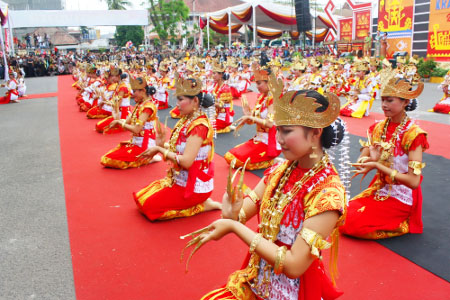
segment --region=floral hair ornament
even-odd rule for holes
[[[332,93],[328,93],[324,95],[328,100],[328,106],[325,106],[312,97],[308,97],[305,93],[299,93],[297,90],[289,91],[283,94],[283,82],[281,79],[277,79],[274,74],[270,74],[268,83],[270,90],[274,98],[274,121],[277,126],[294,125],[299,125],[314,128],[324,128],[332,124],[338,117],[340,110],[340,102],[338,97]]]
[[[196,78],[190,78],[184,79],[179,76],[178,71],[176,74],[175,72],[176,88],[175,97],[182,96],[197,96],[202,90],[202,83],[200,79]]]
[[[408,81],[400,79],[393,77],[387,83],[381,93],[381,97],[397,97],[403,99],[416,99],[422,92],[425,85],[421,82],[418,83],[416,90],[412,90],[412,85]]]

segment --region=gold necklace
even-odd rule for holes
[[[387,167],[392,168],[393,166],[393,153],[398,136],[404,129],[409,119],[408,115],[405,115],[400,124],[396,128],[389,141],[390,142],[386,142],[386,137],[389,124],[390,124],[391,118],[388,118],[384,126],[380,144],[382,150],[381,151],[379,162]],[[388,183],[389,187],[388,188],[388,192],[386,196],[381,196],[379,193],[379,189],[375,194],[375,200],[380,201],[384,201],[390,197],[392,189],[392,184]],[[381,180],[385,182],[384,178],[385,176],[378,170],[379,175],[378,175]]]
[[[280,180],[274,195],[270,197],[267,204],[261,207],[262,214],[261,217],[261,223],[259,224],[260,232],[263,236],[265,238],[273,242],[275,242],[280,229],[280,224],[284,214],[284,210],[291,202],[306,183],[329,164],[329,158],[327,154],[324,154],[320,161],[319,161],[297,181],[290,191],[286,193],[283,192],[285,186],[290,177],[292,172],[298,165],[298,161],[291,162],[291,163],[284,173]],[[252,286],[259,296],[266,298],[270,296],[269,283],[270,285],[270,274],[273,267],[267,263],[263,271],[263,278],[259,284],[253,280],[248,283]],[[258,270],[259,268],[260,257],[256,254],[252,254],[256,256],[254,265]]]

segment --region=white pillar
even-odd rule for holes
[[[253,3],[252,10],[253,26],[253,47],[255,47],[257,46],[256,35],[257,37],[256,32],[257,28],[256,27],[256,8],[254,4]]]
[[[210,50],[210,32],[209,21],[209,17],[207,14],[207,40],[208,50]]]
[[[3,28],[4,27],[0,26],[0,39],[1,49],[3,54],[4,66],[4,79],[5,81],[8,80],[8,70],[9,68],[7,63],[5,47],[4,43],[3,34]]]
[[[315,8],[314,12],[313,23],[312,40],[312,46],[314,53],[315,51],[315,44],[316,28],[316,20],[317,16],[316,13],[317,13]]]
[[[231,12],[229,9],[228,14],[228,38],[229,36],[228,44],[228,48],[231,48],[231,33],[232,35],[231,30]]]
[[[10,45],[11,49],[10,54],[11,56],[15,56],[14,43],[13,35],[12,26],[10,19],[10,15],[8,12],[8,23],[9,33]]]

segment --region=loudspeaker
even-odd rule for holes
[[[312,25],[310,11],[310,7],[309,0],[295,0],[295,9],[296,13],[297,31],[299,32],[303,32],[308,31],[312,29]]]
[[[393,54],[393,58],[396,59],[397,57],[398,56],[402,56],[400,57],[407,56],[408,56],[408,52],[404,51],[398,51]]]

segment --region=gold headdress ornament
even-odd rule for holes
[[[415,55],[409,59],[409,65],[417,65],[419,61],[417,60],[418,56],[416,55]]]
[[[396,63],[401,63],[405,64],[406,62],[406,57],[402,56],[397,56],[396,61],[398,62]]]
[[[235,60],[231,58],[228,58],[227,63],[226,63],[228,67],[237,68],[238,68],[238,65],[236,61],[235,63]]]
[[[193,78],[195,77],[185,79],[181,78],[180,78],[178,73],[175,73],[175,77],[176,83],[175,82],[176,90],[175,95],[176,97],[181,96],[195,96],[199,94],[202,90],[202,81],[198,78]]]
[[[304,93],[300,94],[295,90],[287,92],[283,94],[284,85],[282,80],[276,78],[274,74],[269,75],[269,88],[274,98],[274,121],[277,126],[292,125],[299,125],[314,128],[324,128],[332,124],[340,114],[340,100],[335,94],[329,93],[324,95],[328,100],[329,103],[327,108],[323,112],[318,112],[317,109],[323,107],[315,98],[309,97]]]
[[[291,67],[295,70],[304,70],[306,69],[306,65],[305,64],[301,62],[298,62],[296,63]]]
[[[153,62],[149,61],[148,63],[147,61],[146,68],[152,69],[151,68],[155,67],[154,66]]]
[[[378,66],[379,64],[379,60],[377,58],[373,57],[371,59],[370,57],[369,64],[372,66]]]
[[[212,65],[212,71],[214,72],[223,73],[225,72],[225,68],[221,63],[216,60],[215,60]]]
[[[344,65],[346,64],[346,62],[343,58],[339,58],[340,59],[336,62],[339,64]]]
[[[191,61],[190,59],[186,65],[186,70],[193,72],[197,71],[195,69],[195,64],[191,62]]]
[[[244,65],[250,65],[251,64],[251,60],[244,58],[241,60],[241,64]]]
[[[387,58],[384,58],[382,62],[383,65],[385,66],[392,67],[391,63],[390,62]]]
[[[119,76],[120,74],[120,68],[119,68],[115,66],[111,66],[109,70],[108,69],[109,76]]]
[[[404,99],[414,99],[418,97],[422,93],[424,86],[423,82],[419,82],[416,90],[411,90],[412,86],[408,81],[392,77],[387,83],[381,93],[381,97],[396,97]]]
[[[368,69],[367,63],[363,61],[359,61],[359,62],[355,64],[355,69],[357,72],[362,71],[367,71]]]
[[[162,71],[167,72],[168,70],[168,64],[165,62],[161,62],[159,66],[159,70]]]
[[[255,82],[258,81],[264,81],[262,80],[268,81],[269,79],[269,71],[264,69],[258,68],[254,63],[252,66],[252,71],[254,75]]]
[[[320,62],[313,58],[314,59],[309,60],[311,61],[309,62],[311,66],[318,67],[320,66]]]
[[[135,80],[133,77],[130,77],[130,83],[131,89],[136,90],[145,89],[145,88],[147,85],[146,81],[143,78],[139,77],[138,76]]]
[[[87,69],[86,67],[86,72],[90,74],[95,74],[97,70],[97,68],[93,65],[88,65]]]

